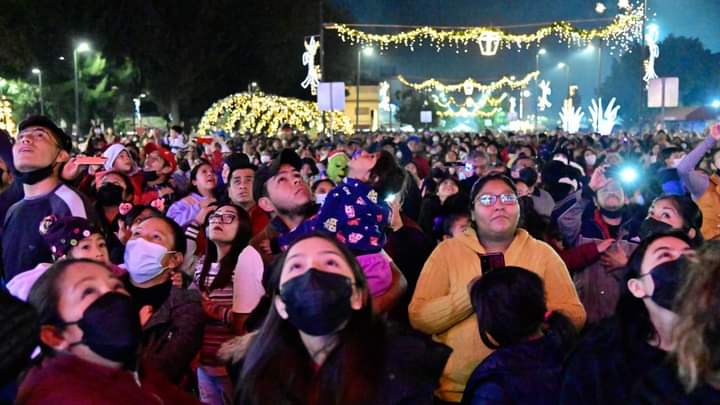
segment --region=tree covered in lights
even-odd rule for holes
[[[262,134],[273,136],[285,125],[312,134],[316,134],[324,130],[322,116],[316,103],[297,99],[268,95],[257,93],[238,93],[224,98],[216,102],[206,111],[201,120],[198,129],[201,134],[207,134],[213,131],[222,129],[228,132],[237,131],[241,133]],[[353,132],[352,120],[341,112],[332,112],[333,131],[348,134]]]

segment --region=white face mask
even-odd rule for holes
[[[323,205],[325,201],[328,194],[329,193],[317,193],[319,194],[315,194],[315,202],[318,204]]]
[[[585,162],[590,166],[594,166],[596,162],[597,158],[597,156],[593,155],[589,155],[585,157]]]
[[[271,157],[268,155],[261,155],[260,161],[262,162],[260,163],[266,163],[270,161],[271,161]]]
[[[685,157],[681,157],[681,158],[674,159],[671,161],[671,165],[673,168],[677,168],[680,163],[681,163],[684,158]]]
[[[137,284],[146,282],[155,278],[162,274],[165,269],[161,263],[166,254],[173,253],[161,245],[150,242],[142,238],[129,240],[125,250],[124,259],[127,270],[132,281]]]

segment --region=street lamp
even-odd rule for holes
[[[39,99],[40,103],[40,114],[44,116],[44,105],[43,94],[42,75],[42,71],[38,68],[33,68],[32,71],[33,74],[38,76]]]
[[[86,42],[80,42],[73,50],[73,65],[74,69],[75,109],[75,120],[76,136],[79,136],[80,132],[79,121],[80,123],[79,104],[79,91],[78,68],[78,54],[81,53],[90,51],[90,45]]]
[[[547,52],[545,48],[540,48],[542,49],[539,49],[535,56],[536,65],[536,69],[534,69],[538,72],[540,71],[539,62],[540,56],[545,55],[546,55]],[[534,124],[534,129],[537,129],[538,119],[538,113],[539,113],[537,104],[533,104],[535,105],[534,111],[535,109]],[[536,87],[538,87],[539,73],[535,80]]]
[[[363,54],[366,56],[372,56],[374,53],[374,49],[371,47],[366,47],[358,49],[357,56],[357,61],[356,84],[356,104],[355,109],[356,127],[356,131],[360,130],[359,129],[359,109],[360,101],[359,97],[360,91],[361,64],[361,58]]]
[[[567,88],[567,95],[569,98],[570,94],[570,66],[564,62],[560,62],[557,66],[558,69],[565,69]]]

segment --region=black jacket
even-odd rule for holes
[[[564,353],[558,335],[550,334],[542,338],[498,349],[489,356],[475,369],[467,383],[462,403],[467,405],[494,404],[546,404],[551,405],[558,404],[561,379],[562,362]]]
[[[580,404],[588,405],[625,404],[636,383],[652,370],[661,365],[667,354],[641,340],[629,342],[622,337],[622,328],[615,317],[603,321],[586,334],[568,360],[564,370],[559,403],[571,405]]]
[[[677,376],[677,368],[672,362],[667,362],[651,372],[636,385],[634,390],[629,399],[628,403],[633,404],[637,404],[658,405],[662,404],[673,405],[692,405],[716,404],[720,403],[720,391],[711,387],[706,384],[699,386],[690,393],[686,393]]]

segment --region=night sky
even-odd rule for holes
[[[536,23],[566,19],[578,19],[597,18],[594,0],[524,0],[502,1],[438,0],[331,0],[335,5],[348,9],[357,23],[364,23],[453,26],[502,25]],[[431,77],[454,81],[460,81],[469,76],[482,81],[495,79],[504,74],[522,75],[535,69],[535,51],[500,51],[495,57],[482,57],[476,47],[472,47],[467,54],[455,54],[455,50],[445,49],[439,53],[431,48],[417,49],[413,53],[403,48],[392,49],[365,62],[362,69],[369,69],[377,80],[400,74],[416,81]],[[669,34],[697,37],[713,52],[720,52],[720,0],[649,0],[649,15],[656,14],[652,20],[660,26],[661,38]],[[566,45],[547,40],[542,44],[549,51],[540,61],[541,77],[560,85],[564,84],[565,76],[556,66],[558,62],[568,62],[571,67],[571,81],[580,85],[580,92],[586,105],[594,94],[598,76],[598,64],[597,55],[577,48],[568,49]],[[611,56],[604,52],[601,71],[603,78],[610,71]],[[617,12],[616,1],[606,1],[607,10],[603,16],[614,16]],[[551,101],[560,103],[560,91],[554,91]],[[657,65],[660,72],[662,64],[662,50]]]

